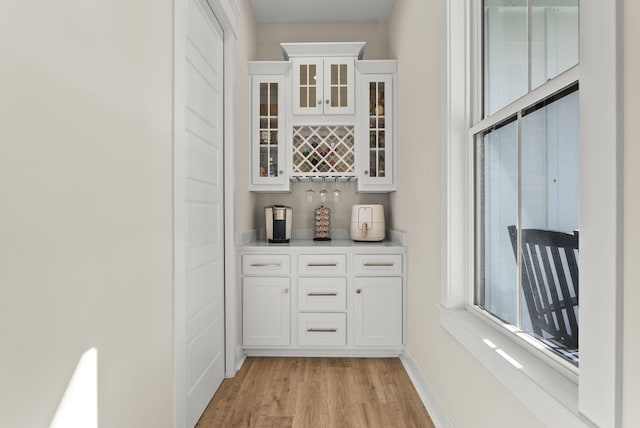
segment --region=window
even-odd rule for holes
[[[531,91],[541,86],[578,63],[579,16],[578,0],[484,0],[482,13],[483,59],[483,104],[485,115],[490,115]]]
[[[551,89],[553,79],[578,63],[578,0],[484,0],[482,14],[482,67],[474,67],[475,73],[482,74],[483,89],[476,103],[482,106],[483,116],[474,127],[475,165],[475,235],[476,243],[475,304],[513,330],[527,333],[539,340],[542,345],[578,365],[578,250],[557,248],[555,242],[568,234],[567,239],[577,241],[579,222],[578,81],[558,91]],[[537,244],[525,248],[522,232],[535,229]],[[540,239],[554,236],[543,246]],[[513,106],[517,99],[525,99],[521,105]]]
[[[622,171],[620,116],[620,81],[619,2],[581,2],[578,16],[563,7],[575,7],[575,3],[558,5],[558,1],[519,0],[487,2],[446,0],[445,93],[443,100],[444,223],[443,232],[444,254],[440,325],[547,426],[620,426],[621,414],[621,368],[622,234],[621,224],[622,201],[619,183]],[[482,189],[489,186],[489,191],[512,192],[511,215],[519,229],[514,235],[524,241],[531,205],[555,222],[564,222],[578,215],[580,276],[579,307],[580,335],[579,368],[542,346],[530,324],[525,296],[518,296],[518,285],[500,299],[510,303],[512,309],[498,308],[498,292],[475,286],[485,277],[483,251],[498,248],[498,241],[475,233],[484,230],[483,198],[486,207],[496,209]],[[548,215],[548,207],[527,202],[532,195],[551,194],[552,186],[541,184],[533,194],[522,192],[523,186],[530,186],[528,169],[540,164],[550,172],[575,146],[567,136],[579,134],[577,168],[561,169],[578,175],[578,204],[574,215],[565,211],[563,195],[554,199],[558,216]],[[512,235],[505,232],[506,245],[500,249],[511,273],[511,284],[521,282],[526,259],[508,246]],[[530,159],[528,151],[534,144],[555,155]],[[573,37],[559,34],[558,25],[577,28],[579,21],[580,31]],[[562,53],[566,44],[579,47],[579,66],[568,65],[577,62],[577,54]],[[515,189],[504,185],[507,174],[515,174]],[[505,24],[507,15],[521,23],[516,26]],[[503,156],[511,161],[511,166],[495,164]],[[484,75],[485,68],[500,77],[492,79]],[[483,42],[488,43],[488,57],[483,60]],[[555,6],[544,14],[538,13],[542,6]],[[566,265],[567,256],[563,254],[561,265]],[[568,188],[555,192],[564,195]],[[540,176],[555,178],[546,172]]]

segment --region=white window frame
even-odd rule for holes
[[[580,366],[577,371],[536,351],[520,337],[482,316],[473,306],[474,277],[473,202],[473,145],[470,137],[472,90],[479,90],[481,81],[472,81],[473,52],[480,52],[471,45],[482,41],[474,35],[473,7],[480,7],[477,0],[444,0],[445,26],[444,42],[442,150],[443,162],[443,270],[440,324],[547,426],[621,426],[622,314],[622,156],[619,13],[621,8],[619,1],[603,2],[580,2],[580,65],[557,79],[558,90],[574,81],[579,73],[580,137]],[[526,96],[516,102],[526,106],[531,98]]]

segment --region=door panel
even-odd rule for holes
[[[299,59],[297,58],[293,60],[293,73],[292,77],[293,85],[293,100],[292,111],[294,115],[303,114],[323,114],[323,85],[322,81],[323,63],[321,59],[311,59],[307,58]]]
[[[402,344],[402,277],[356,277],[354,282],[356,290],[355,309],[355,345],[365,345],[398,346]]]
[[[355,90],[355,85],[354,78],[355,74],[354,67],[355,62],[353,58],[334,58],[324,57],[324,75],[323,86],[324,98],[323,102],[324,106],[324,114],[353,114],[355,102],[354,98]]]
[[[193,428],[224,377],[224,236],[223,201],[223,36],[221,28],[206,3],[198,0],[190,0],[189,7],[187,36],[185,42],[186,91],[185,112],[186,150],[187,170],[184,182],[186,242],[185,254],[186,356],[186,396],[187,426]]]
[[[246,277],[243,280],[243,345],[273,346],[290,345],[290,279],[286,277]]]

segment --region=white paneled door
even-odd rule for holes
[[[186,422],[188,427],[194,426],[221,383],[225,372],[224,266],[223,169],[223,32],[213,13],[204,0],[189,0],[185,50],[185,78],[186,82],[185,105],[185,157],[186,175],[184,179],[184,248],[185,321],[186,325],[184,354],[186,369]]]

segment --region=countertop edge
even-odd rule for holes
[[[303,248],[324,249],[352,248],[367,249],[403,248],[408,246],[408,238],[406,232],[395,230],[387,230],[387,239],[380,242],[366,242],[354,241],[348,238],[349,235],[343,231],[337,231],[336,235],[338,238],[327,241],[314,241],[310,238],[307,229],[293,229],[291,242],[284,244],[274,244],[268,243],[263,239],[264,231],[254,230],[246,232],[241,235],[241,244],[238,250],[273,249],[299,249]]]

